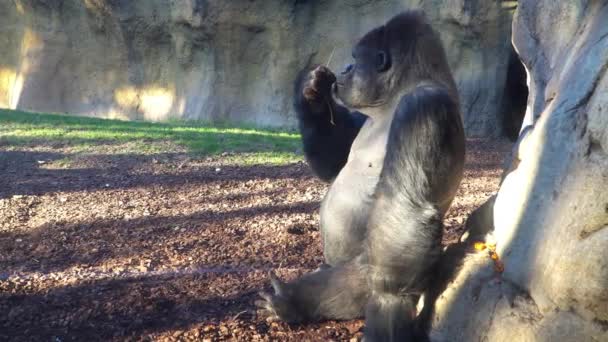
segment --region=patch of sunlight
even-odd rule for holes
[[[44,169],[68,169],[72,168],[73,162],[72,158],[68,157],[66,157],[59,159],[51,161],[53,162],[43,164],[39,166],[39,168]]]
[[[49,140],[66,140],[66,141],[79,139],[84,140],[127,140],[151,138],[158,138],[163,136],[161,135],[143,131],[114,131],[106,129],[93,130],[64,128],[56,127],[42,127],[40,128],[33,128],[15,129],[11,130],[10,134],[6,134],[7,139],[11,137],[29,139],[38,139],[43,138]]]
[[[111,120],[130,120],[129,116],[127,115],[123,112],[118,109],[114,108],[113,108],[109,110],[107,114],[107,118]]]
[[[243,165],[285,165],[300,162],[304,160],[303,156],[295,153],[285,152],[253,152],[249,153],[241,153],[228,156],[222,161],[226,164]]]
[[[273,137],[293,139],[300,139],[300,135],[296,133],[290,132],[286,132],[265,130],[252,128],[233,128],[211,127],[187,126],[180,126],[178,127],[173,127],[172,130],[176,132],[193,132],[221,134],[233,134],[254,136],[267,137]]]
[[[24,15],[25,13],[25,11],[22,3],[21,0],[16,0],[15,3],[16,9],[19,14]]]
[[[521,161],[517,168],[506,175],[498,192],[494,207],[494,218],[495,227],[494,234],[497,240],[502,242],[500,243],[498,253],[503,255],[507,247],[512,246],[512,242],[517,238],[520,226],[528,209],[528,205],[513,205],[516,203],[528,203],[534,194],[534,188],[538,181],[538,176],[542,166],[541,163],[544,149],[551,144],[547,144],[547,135],[549,115],[542,115],[528,137],[522,142],[523,146],[520,146],[520,155]]]
[[[114,93],[114,99],[123,109],[134,109],[142,113],[145,120],[160,121],[167,118],[170,113],[174,103],[175,97],[175,89],[163,88],[164,87],[153,86],[142,88],[129,86],[117,89]]]
[[[14,109],[16,109],[19,103],[19,100],[22,93],[25,78],[24,78],[23,74],[19,74],[16,78],[11,88],[12,88],[9,97],[9,108]]]
[[[518,4],[518,1],[516,0],[503,0],[502,4],[502,8],[510,12],[514,12],[517,8]]]
[[[125,107],[133,107],[137,105],[139,101],[139,95],[137,89],[133,87],[122,87],[124,88],[117,89],[114,93],[114,99],[120,106]]]
[[[23,89],[27,75],[38,67],[38,62],[44,47],[44,43],[41,37],[30,28],[26,28],[24,32],[21,44],[20,59],[21,63],[18,70],[7,68],[0,68],[0,106],[13,109],[17,108]],[[16,2],[17,9],[22,15],[23,8],[20,2]]]
[[[104,143],[99,143],[85,142],[74,145],[70,150],[72,153],[87,154],[113,155],[122,154],[138,154],[145,155],[163,153],[183,153],[187,152],[184,148],[173,142],[167,141],[160,141],[146,142],[138,140],[134,141],[128,141],[120,144]]]
[[[3,107],[13,108],[11,104],[13,102],[11,98],[13,93],[13,86],[17,78],[17,74],[14,70],[4,67],[0,67],[0,106]]]
[[[185,112],[186,104],[186,100],[185,98],[181,98],[177,106],[177,113],[182,114]]]
[[[31,60],[27,57],[30,57],[32,51],[37,52],[42,52],[44,47],[44,43],[41,37],[35,32],[30,28],[26,28],[22,40],[21,49],[21,53],[22,59],[28,65],[22,65],[22,68],[29,69],[32,65]]]
[[[144,90],[141,96],[141,104],[140,108],[144,113],[144,118],[148,120],[158,121],[165,118],[169,113],[173,104],[175,96],[175,92],[160,88],[153,88]]]
[[[300,137],[297,133],[258,128],[242,127],[216,127],[204,126],[198,122],[185,122],[155,123],[98,119],[63,115],[35,114],[17,111],[0,110],[0,144],[7,148],[22,146],[53,146],[57,148],[65,148],[72,152],[95,153],[161,153],[190,153],[194,155],[216,155],[226,153],[243,155],[231,159],[236,161],[251,164],[261,163],[282,164],[302,160],[298,154],[301,149]]]
[[[98,13],[105,14],[109,13],[109,10],[107,6],[104,2],[105,1],[95,0],[83,0],[84,4],[87,9],[94,12]]]

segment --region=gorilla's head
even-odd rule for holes
[[[348,107],[359,110],[390,105],[406,89],[424,80],[441,80],[445,78],[445,73],[450,74],[440,40],[426,20],[424,14],[419,11],[408,11],[395,16],[384,25],[374,29],[365,35],[358,43],[353,50],[353,56],[354,62],[346,67],[337,77],[337,81],[333,89],[334,95]]]

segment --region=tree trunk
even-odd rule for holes
[[[486,223],[494,228],[491,238],[496,242],[498,254],[504,263],[505,271],[499,274],[485,252],[468,256],[462,270],[437,302],[437,311],[433,324],[432,340],[440,341],[608,341],[608,2],[603,0],[520,0],[513,26],[513,42],[527,69],[530,93],[524,129],[515,155],[516,161],[506,175],[495,200],[493,211]]]

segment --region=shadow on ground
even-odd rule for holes
[[[360,333],[361,321],[329,322],[300,326],[270,323],[254,314],[252,304],[255,292],[268,286],[267,270],[275,268],[283,279],[294,278],[315,268],[322,262],[318,224],[318,208],[327,186],[315,179],[306,165],[299,163],[282,166],[228,166],[202,160],[185,162],[187,157],[177,154],[135,155],[88,155],[66,168],[54,168],[57,162],[74,157],[68,153],[31,150],[0,152],[0,216],[0,319],[0,340],[90,340],[195,339],[200,338],[249,340],[263,338],[279,340],[347,340]],[[494,145],[474,141],[469,143],[464,185],[447,220],[455,230],[463,228],[454,215],[464,216],[486,199],[471,195],[491,191],[498,184],[501,156]]]
[[[0,340],[10,340],[24,338],[35,340],[49,340],[49,338],[63,341],[72,339],[84,341],[110,340],[118,338],[133,337],[162,331],[188,328],[192,324],[203,322],[217,322],[235,317],[238,313],[243,318],[250,318],[251,313],[241,313],[247,309],[255,294],[252,290],[226,296],[210,296],[208,289],[213,283],[210,275],[172,275],[110,280],[94,281],[79,285],[54,288],[43,294],[30,293],[15,295],[0,294],[0,305],[3,309],[0,319]]]
[[[286,171],[284,166],[258,165],[254,167],[222,166],[220,172],[216,172],[217,166],[204,166],[193,169],[178,169],[186,157],[180,154],[158,154],[147,156],[134,154],[120,155],[87,155],[86,159],[87,163],[96,167],[85,168],[48,169],[45,165],[61,160],[70,159],[72,155],[59,153],[12,151],[0,151],[0,199],[9,198],[14,195],[33,195],[37,196],[55,192],[90,191],[102,189],[124,189],[137,186],[142,187],[157,185],[173,186],[188,183],[206,183],[222,181],[245,181],[271,177],[275,179],[311,177],[305,167]],[[169,173],[166,167],[155,167],[154,162],[160,160],[169,160]]]

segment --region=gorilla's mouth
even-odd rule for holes
[[[382,99],[378,99],[372,102],[368,103],[361,103],[360,99],[348,97],[348,91],[344,92],[345,85],[344,83],[337,81],[332,84],[331,89],[331,95],[335,102],[340,105],[348,108],[355,109],[372,108],[381,107],[386,105],[387,101]],[[347,95],[344,99],[342,96]]]

